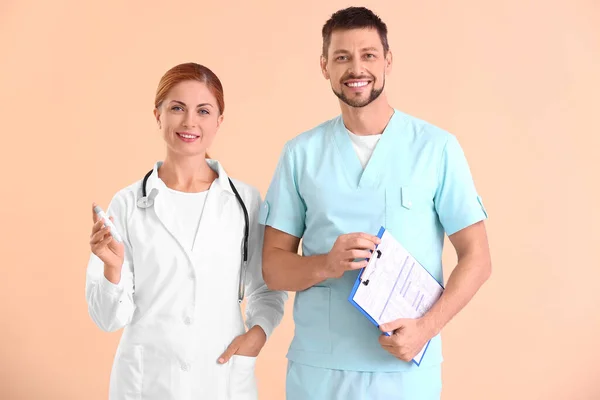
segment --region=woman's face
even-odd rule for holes
[[[154,110],[158,125],[169,151],[178,155],[191,156],[204,155],[211,144],[223,119],[223,115],[221,115],[215,97],[204,83],[193,80],[189,80],[178,83],[170,90],[159,108]]]

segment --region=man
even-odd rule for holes
[[[329,399],[440,399],[442,350],[439,332],[469,301],[491,274],[491,264],[484,224],[487,214],[475,188],[466,159],[456,138],[443,130],[394,109],[388,103],[384,89],[385,79],[392,67],[392,54],[388,46],[386,25],[368,9],[351,7],[334,13],[323,27],[322,73],[339,99],[341,115],[298,136],[286,143],[261,210],[260,220],[266,227],[263,255],[264,280],[271,289],[297,291],[294,306],[295,335],[289,349],[286,391],[288,400]],[[349,303],[348,298],[358,274],[378,241],[376,234],[383,225],[439,282],[443,282],[441,256],[445,233],[457,251],[458,263],[448,280],[442,297],[422,318],[391,321],[378,328]],[[420,367],[410,361],[431,338],[431,342]],[[302,255],[296,254],[302,238]],[[395,332],[388,337],[381,332]]]

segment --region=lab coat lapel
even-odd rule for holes
[[[209,250],[215,247],[211,244],[219,240],[220,233],[218,228],[222,214],[230,198],[220,187],[218,180],[215,180],[211,186],[208,193],[204,209],[193,245],[193,253],[200,251],[197,249],[205,249]]]
[[[174,219],[175,213],[168,201],[166,197],[166,186],[160,190],[158,194],[154,200],[154,209],[157,216],[159,220],[163,226],[169,233],[172,237],[175,240],[191,262],[192,260],[191,255],[189,251],[178,238],[174,233],[175,220]]]

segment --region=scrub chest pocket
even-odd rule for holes
[[[419,238],[428,228],[436,224],[437,216],[433,199],[434,195],[434,191],[424,186],[414,185],[403,185],[389,188],[386,189],[386,219],[385,221],[386,229],[398,240]]]

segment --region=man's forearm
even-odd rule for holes
[[[451,274],[445,289],[442,295],[438,300],[422,318],[433,336],[437,335],[448,322],[459,312],[464,308],[491,274],[491,263],[487,257],[467,256],[461,260]]]
[[[264,252],[263,257],[263,274],[265,282],[270,290],[301,291],[307,289],[327,279],[325,275],[325,265],[326,255],[306,256],[301,256],[296,253],[276,248],[272,248]]]

